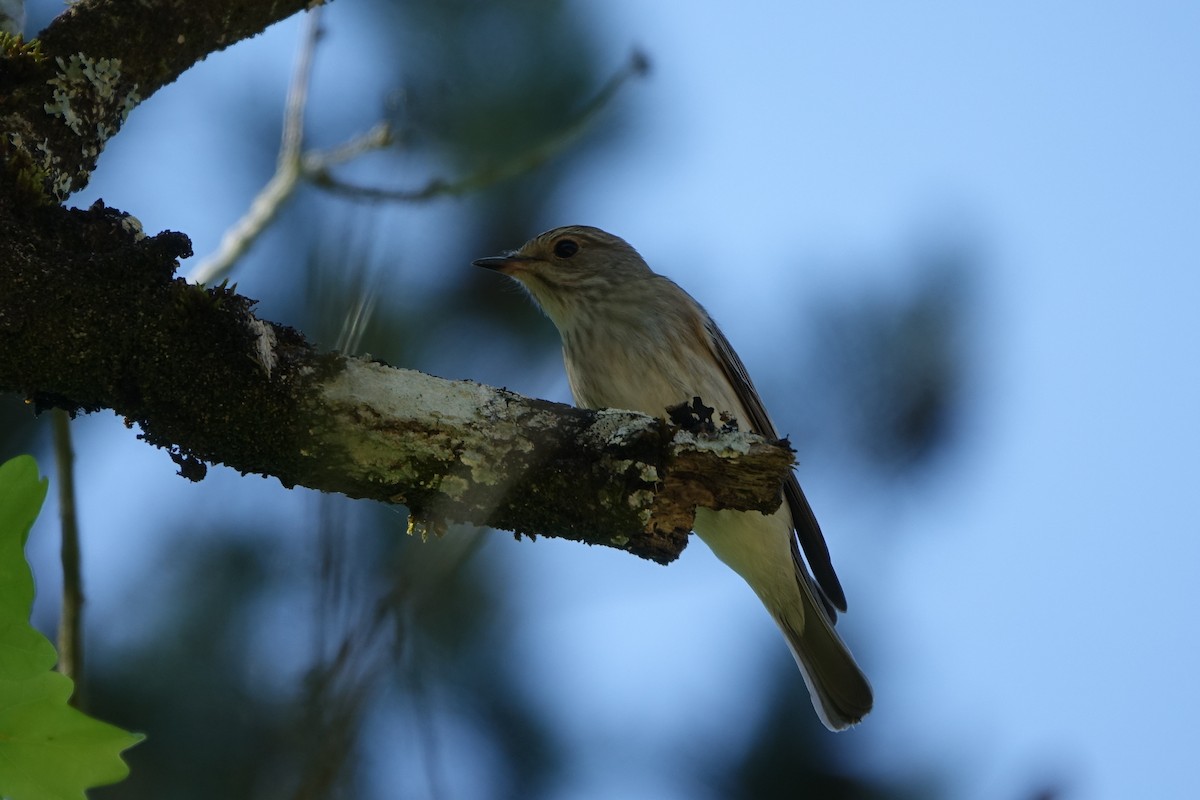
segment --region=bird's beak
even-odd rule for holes
[[[495,270],[506,274],[519,269],[521,265],[534,259],[513,254],[503,256],[491,257],[478,259],[472,262],[474,266]]]

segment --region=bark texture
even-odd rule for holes
[[[134,107],[200,60],[310,5],[304,0],[83,0],[72,5],[31,44],[0,39],[0,389],[21,394],[38,410],[57,406],[75,413],[111,409],[140,429],[139,437],[168,451],[184,476],[199,481],[210,463],[278,478],[286,486],[298,485],[409,506],[416,527],[426,531],[459,521],[610,545],[665,563],[685,546],[696,506],[773,511],[792,459],[790,447],[747,434],[697,435],[639,414],[575,409],[464,381],[450,381],[314,349],[298,331],[255,317],[252,300],[222,286],[205,288],[174,277],[179,260],[192,252],[186,235],[167,231],[148,238],[134,216],[98,204],[87,210],[65,209],[60,202],[85,185],[100,153]]]
[[[200,288],[173,276],[177,261],[191,250],[186,236],[169,232],[146,238],[131,217],[99,205],[85,211],[48,206],[16,208],[0,199],[0,388],[20,393],[37,408],[61,407],[77,413],[111,408],[141,430],[140,437],[167,450],[188,478],[201,479],[210,463],[275,477],[287,486],[298,485],[409,506],[416,526],[436,530],[448,522],[465,522],[609,545],[666,563],[686,544],[696,506],[771,511],[779,505],[781,483],[792,463],[790,447],[745,433],[697,434],[634,412],[585,410],[534,399],[468,381],[453,381],[314,349],[298,331],[255,317],[252,300],[222,287]]]

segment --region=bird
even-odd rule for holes
[[[576,225],[552,229],[533,238],[514,251],[473,261],[473,265],[496,271],[520,283],[559,331],[569,386],[577,407],[618,408],[667,419],[668,409],[696,398],[736,421],[739,427],[776,441],[779,437],[742,361],[707,311],[674,281],[653,271],[639,253],[623,239],[595,227]],[[693,532],[754,591],[779,628],[803,676],[818,718],[831,731],[843,730],[860,722],[873,706],[873,688],[834,627],[838,611],[846,612],[846,599],[821,530],[793,471],[784,482],[782,506],[774,513],[697,508]]]

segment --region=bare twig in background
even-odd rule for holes
[[[357,353],[372,317],[378,298],[378,293],[375,283],[361,277],[353,283],[357,284],[354,305],[345,314],[333,349],[339,352],[349,354]]]
[[[58,635],[58,671],[75,682],[75,690],[69,702],[77,708],[83,708],[83,665],[84,661],[82,620],[83,592],[73,470],[74,456],[71,442],[69,413],[61,409],[54,409],[52,413],[53,435],[56,457],[61,523],[61,557],[63,572],[63,586]]]
[[[289,94],[282,141],[276,173],[254,200],[246,214],[226,232],[218,249],[195,267],[189,277],[196,283],[211,283],[221,280],[266,228],[303,180],[348,199],[370,202],[421,202],[444,196],[455,196],[477,191],[533,170],[564,150],[583,134],[626,82],[648,72],[648,59],[639,51],[634,51],[627,63],[615,73],[583,108],[575,120],[558,134],[507,161],[454,180],[436,178],[416,189],[389,189],[355,185],[333,177],[331,168],[371,151],[389,146],[393,140],[391,128],[385,121],[346,143],[328,150],[303,152],[303,120],[312,68],[312,56],[320,36],[319,8],[309,11],[309,20]]]
[[[287,100],[281,146],[275,174],[253,201],[246,214],[226,232],[217,251],[205,259],[194,268],[190,277],[195,283],[211,283],[222,279],[271,222],[285,202],[293,195],[301,175],[301,164],[303,137],[303,120],[311,77],[313,55],[320,36],[320,7],[313,7],[308,13],[306,26]]]
[[[359,186],[341,181],[330,174],[326,165],[306,164],[306,177],[316,185],[350,199],[365,201],[420,202],[443,196],[454,196],[481,190],[500,182],[531,171],[561,152],[587,130],[594,119],[613,98],[618,90],[629,80],[646,74],[649,68],[649,60],[639,51],[634,51],[628,62],[611,77],[594,97],[587,103],[573,122],[553,137],[507,161],[455,180],[436,178],[416,189],[388,189]]]
[[[364,593],[356,570],[347,561],[347,550],[356,539],[347,535],[349,506],[329,494],[317,497],[318,587],[315,627],[317,634],[315,660],[305,680],[303,740],[311,745],[292,800],[312,800],[334,796],[351,763],[366,718],[372,714],[387,690],[388,678],[411,659],[408,647],[415,619],[428,604],[438,602],[438,594],[471,559],[483,542],[483,531],[461,531],[439,543],[439,552],[420,559],[399,560],[388,589],[375,598]],[[409,665],[413,707],[430,797],[443,797],[438,741],[433,734],[433,709],[424,693],[425,668],[419,660]]]

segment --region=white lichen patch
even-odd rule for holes
[[[122,123],[140,100],[136,84],[121,94],[121,60],[108,58],[92,59],[81,52],[71,56],[66,63],[61,56],[55,58],[60,71],[47,82],[53,87],[52,100],[44,105],[44,110],[54,116],[61,117],[67,126],[78,135],[83,136],[89,125],[94,124],[99,138],[106,141],[117,128],[105,122],[116,116]]]
[[[627,459],[621,459],[612,461],[613,472],[623,473],[632,467],[638,468],[638,479],[647,483],[656,483],[659,479],[658,469],[654,465]]]
[[[126,214],[121,221],[121,225],[124,230],[132,235],[135,241],[141,241],[147,238],[140,220],[132,215]]]
[[[444,493],[456,498],[461,498],[467,492],[470,487],[466,480],[458,476],[447,475],[440,483],[438,488]]]
[[[365,402],[377,409],[382,416],[401,420],[434,418],[465,424],[478,419],[480,403],[477,385],[466,381],[447,381],[415,371],[389,367],[356,359],[347,360],[346,367],[324,389],[329,402],[355,405]]]
[[[131,111],[141,100],[136,84],[123,80],[120,60],[113,58],[94,59],[81,52],[67,58],[56,57],[57,73],[47,82],[52,89],[50,101],[44,104],[44,112],[61,120],[71,132],[81,139],[81,164],[92,165],[109,138],[116,133]],[[81,184],[79,177],[67,175],[55,180],[53,188],[57,195],[64,197]],[[63,160],[43,146],[45,155],[43,166],[49,171]]]
[[[715,454],[723,458],[749,453],[755,444],[761,442],[761,438],[750,434],[737,432],[725,433],[715,437],[704,435],[699,436],[688,431],[681,430],[676,433],[672,445],[677,450],[688,450],[707,451]]]
[[[249,328],[256,338],[254,358],[256,362],[269,378],[279,362],[275,351],[277,340],[272,325],[252,317],[249,323]]]
[[[70,183],[70,176],[62,174],[59,168],[61,159],[54,154],[49,146],[49,141],[45,139],[26,151],[29,158],[40,172],[46,175],[53,175],[57,176],[52,188],[56,195],[62,197],[69,193]],[[16,132],[10,134],[9,141],[15,148],[25,150],[25,143],[23,138]]]
[[[494,453],[490,459],[477,450],[470,448],[465,448],[458,455],[458,462],[470,470],[471,479],[477,484],[483,486],[496,486],[504,484],[511,479],[508,470],[508,465],[504,463],[493,463]]]
[[[653,418],[636,412],[613,409],[603,409],[597,412],[595,421],[591,427],[591,432],[607,445],[627,441],[637,431],[645,429],[647,425],[653,424]]]
[[[656,497],[655,492],[648,490],[639,490],[630,494],[627,501],[628,505],[631,509],[640,509],[639,515],[639,520],[643,525],[648,522],[652,514],[654,501]]]

